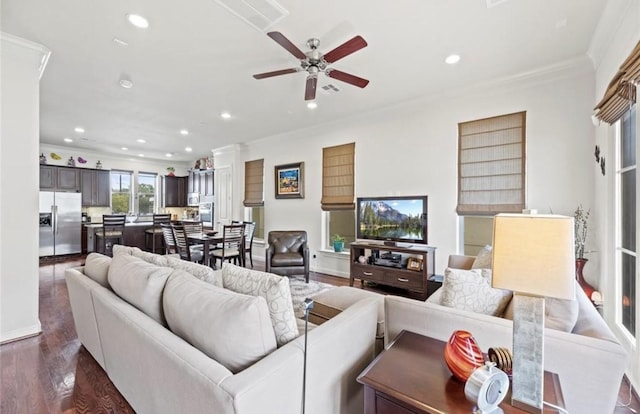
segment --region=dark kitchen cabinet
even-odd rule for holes
[[[101,170],[83,169],[81,172],[81,180],[82,202],[82,206],[102,206],[106,207],[110,206],[110,175],[109,171]]]
[[[48,166],[40,165],[40,189],[43,190],[52,190],[52,191],[56,189],[57,167],[52,166]]]
[[[205,197],[209,197],[214,195],[214,170],[192,170],[188,177],[188,193],[199,193],[201,198]]]
[[[80,174],[79,169],[71,167],[54,166],[40,165],[40,190],[71,192],[79,192],[81,188]]]
[[[163,184],[164,206],[167,207],[187,207],[187,191],[189,186],[188,181],[189,181],[187,176],[182,177],[172,176],[163,176]]]

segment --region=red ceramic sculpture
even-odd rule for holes
[[[445,347],[444,356],[446,363],[453,376],[465,383],[473,371],[477,368],[484,365],[484,356],[475,339],[469,331],[457,330],[450,337]]]

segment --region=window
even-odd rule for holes
[[[619,306],[619,323],[635,338],[636,332],[636,275],[637,271],[636,226],[637,222],[636,195],[637,188],[636,131],[636,107],[634,104],[620,119],[617,146],[616,193],[617,208],[616,233],[616,265],[620,289],[616,306]]]
[[[525,145],[526,111],[513,114],[461,123],[458,124],[459,134],[458,157],[458,201],[457,212],[461,215],[491,215],[508,212],[521,212],[525,205]]]
[[[148,215],[152,215],[156,210],[155,199],[156,185],[157,177],[157,173],[151,173],[139,172],[138,175],[137,196],[138,208],[137,210],[139,215],[143,216]]]
[[[247,219],[256,223],[254,239],[264,240],[264,159],[245,162],[245,178],[244,199],[243,203],[246,208],[244,213],[248,215]]]
[[[331,238],[336,235],[345,236],[345,244],[355,241],[355,207],[354,196],[355,142],[337,146],[323,148],[323,170],[321,207],[325,212],[326,233],[325,242],[325,248],[332,249]]]
[[[110,174],[111,182],[111,202],[112,212],[116,214],[126,214],[133,210],[131,205],[132,173],[131,171],[124,171],[112,170]]]

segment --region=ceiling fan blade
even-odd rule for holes
[[[256,79],[261,79],[288,74],[298,72],[298,68],[292,68],[290,69],[286,69],[269,72],[257,74],[255,74],[252,76]]]
[[[326,71],[326,75],[330,77],[353,85],[358,87],[363,88],[367,86],[369,82],[369,80],[358,77],[338,70],[333,69],[329,70]]]
[[[302,60],[306,58],[306,55],[296,46],[290,41],[280,32],[274,31],[266,34],[297,58]]]
[[[316,75],[311,75],[307,77],[305,93],[305,100],[314,100],[316,95],[317,77]]]
[[[324,58],[327,63],[332,63],[349,55],[367,46],[367,42],[360,36],[356,36],[327,53],[324,54]]]

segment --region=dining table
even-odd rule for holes
[[[203,244],[203,260],[204,264],[213,268],[215,264],[212,260],[210,252],[211,252],[211,247],[223,242],[223,236],[219,235],[215,232],[198,232],[194,233],[187,233],[187,238],[190,243],[199,244]]]

